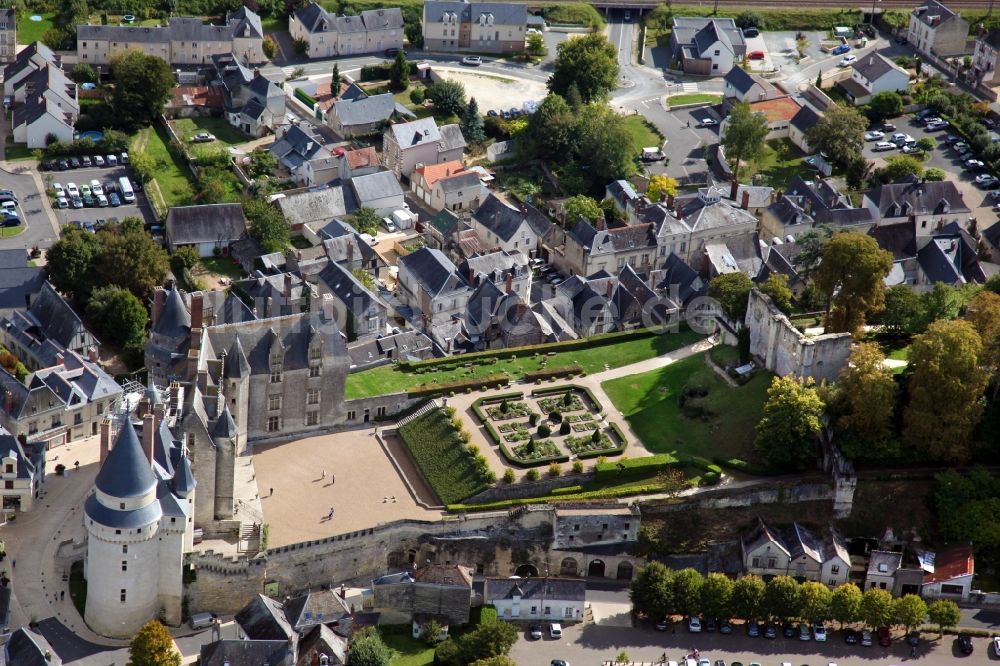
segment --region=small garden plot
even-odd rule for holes
[[[575,432],[582,432],[587,431],[596,430],[600,427],[596,422],[591,421],[585,422],[575,423],[571,424],[572,430]]]
[[[499,421],[528,416],[528,407],[526,403],[522,402],[511,402],[505,400],[498,405],[487,409],[487,413],[492,420]]]
[[[504,439],[508,442],[514,442],[527,440],[530,438],[530,434],[525,424],[523,423],[513,423],[500,426],[499,430],[504,435]]]
[[[565,412],[580,411],[586,409],[582,401],[578,396],[571,392],[568,392],[561,395],[540,399],[538,404],[544,413],[558,412]]]
[[[571,415],[565,416],[563,420],[569,423],[574,423],[586,421],[594,421],[594,416],[588,412],[587,414]]]
[[[443,504],[453,503],[482,491],[491,480],[487,478],[489,471],[488,465],[483,457],[474,455],[464,444],[455,425],[442,409],[433,409],[398,429],[398,434],[407,447],[421,473]]]
[[[555,443],[550,440],[530,440],[526,443],[516,447],[511,451],[515,457],[524,461],[530,461],[559,456],[560,452]]]
[[[566,438],[565,443],[568,450],[578,456],[597,451],[604,451],[616,448],[617,444],[605,433],[599,433],[595,430],[594,435],[578,436],[570,436]],[[598,439],[593,438],[596,434]]]

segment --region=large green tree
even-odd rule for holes
[[[903,625],[907,631],[914,627],[923,624],[927,615],[928,607],[922,598],[914,594],[908,594],[894,600],[894,609],[895,619],[897,623]]]
[[[930,622],[939,626],[939,631],[942,638],[945,628],[956,627],[961,620],[961,610],[955,602],[950,600],[939,599],[934,601],[928,606],[927,611],[928,618]]]
[[[592,188],[603,188],[610,181],[629,177],[636,172],[635,157],[638,151],[634,138],[621,121],[621,117],[605,104],[589,104],[581,110],[577,127],[579,136],[578,153],[581,161],[588,166],[586,174]]]
[[[886,159],[885,166],[876,170],[875,175],[878,181],[882,183],[893,183],[905,178],[912,176],[921,177],[924,170],[923,163],[912,155],[903,154],[891,156]]]
[[[765,582],[757,575],[745,575],[734,581],[730,602],[734,616],[751,622],[762,616],[764,604]]]
[[[832,105],[813,127],[806,131],[806,139],[812,150],[822,152],[838,163],[844,166],[861,153],[864,143],[864,135],[869,121],[853,107],[841,105]]]
[[[140,228],[128,227],[123,222],[122,226],[106,228],[98,234],[101,245],[101,249],[96,269],[98,280],[106,284],[117,285],[127,289],[140,299],[148,297],[156,286],[162,284],[168,274],[169,264],[167,253],[151,236]]]
[[[473,630],[461,636],[458,642],[462,663],[469,663],[497,656],[506,655],[517,641],[518,635],[517,629],[509,623],[500,621],[495,621],[481,624]]]
[[[738,325],[742,325],[746,316],[749,295],[753,285],[749,277],[741,271],[723,274],[712,279],[709,284],[708,295],[717,301],[728,319]]]
[[[893,597],[888,591],[878,588],[870,588],[862,594],[861,609],[861,619],[868,626],[874,628],[891,625],[895,616],[895,610]]]
[[[901,95],[895,91],[882,91],[874,95],[869,103],[869,117],[874,122],[880,122],[886,119],[901,115],[903,110],[903,100]]]
[[[549,90],[565,97],[571,85],[575,85],[583,102],[587,103],[604,99],[618,84],[619,67],[616,49],[602,33],[594,32],[581,37],[574,37],[561,42],[557,48],[558,53],[553,64],[553,72],[548,82]]]
[[[151,125],[162,115],[165,104],[175,84],[174,76],[169,64],[161,58],[149,55],[137,50],[128,50],[115,55],[111,61],[111,74],[114,83],[109,102],[120,125],[125,129],[130,130]]]
[[[469,102],[462,116],[460,126],[461,131],[464,137],[469,144],[480,144],[485,141],[486,137],[484,129],[483,120],[479,113],[478,104],[474,98],[470,98]]]
[[[838,422],[841,427],[852,430],[866,446],[877,445],[891,435],[897,387],[890,369],[884,365],[885,357],[877,343],[860,343],[852,349],[848,364],[843,368],[836,385],[837,404],[841,413]]]
[[[968,321],[937,321],[929,326],[927,332],[915,337],[910,347],[909,362],[913,369],[909,384],[909,401],[904,412],[904,439],[930,459],[952,461],[966,461],[971,455],[972,435],[982,415],[982,397],[988,381],[988,374],[981,364],[982,342],[974,327]]]
[[[638,572],[630,584],[630,598],[635,612],[657,620],[671,613],[674,605],[672,580],[673,572],[660,562],[652,561]]]
[[[842,628],[844,624],[858,622],[861,618],[861,609],[863,596],[861,590],[853,583],[845,583],[833,589],[830,606],[831,617],[840,623]]]
[[[565,224],[566,228],[572,228],[580,217],[582,217],[593,225],[603,215],[603,211],[597,201],[586,195],[575,195],[570,197],[564,202],[565,218]]]
[[[741,164],[757,159],[762,153],[766,144],[765,139],[770,131],[769,125],[766,118],[763,114],[754,112],[748,103],[741,102],[734,105],[727,117],[721,143],[734,175],[738,179]]]
[[[774,305],[780,310],[786,314],[791,313],[793,293],[788,286],[788,280],[786,275],[776,272],[772,272],[764,283],[759,286],[760,291],[764,294],[770,297]]]
[[[830,588],[819,582],[809,581],[802,584],[799,589],[799,603],[800,617],[812,623],[819,623],[831,618],[832,594]]]
[[[701,612],[709,618],[728,618],[733,616],[732,596],[733,588],[733,581],[725,575],[720,573],[709,573],[705,579],[701,589]]]
[[[243,204],[244,213],[248,221],[248,230],[250,235],[260,246],[263,251],[267,253],[283,251],[290,241],[290,227],[279,210],[264,200],[260,199],[246,199]]]
[[[358,631],[352,636],[348,661],[348,666],[389,666],[393,655],[392,649],[387,646],[376,629],[368,626]]]
[[[575,113],[563,97],[554,93],[549,93],[543,100],[536,112],[529,117],[527,135],[531,142],[530,152],[547,159],[562,158],[575,153],[577,142],[577,119]]]
[[[96,236],[73,227],[66,227],[61,236],[49,249],[47,255],[47,267],[49,279],[57,290],[81,302],[87,298],[94,285],[94,267],[100,253],[100,243]]]
[[[800,613],[799,583],[789,576],[777,576],[766,583],[764,599],[764,606],[769,617],[786,620],[798,617]]]
[[[790,376],[773,378],[763,412],[763,416],[756,428],[755,448],[770,467],[776,470],[804,470],[814,461],[816,446],[816,437],[822,426],[824,404],[814,387]]]
[[[181,655],[176,649],[171,635],[165,626],[157,620],[150,620],[140,630],[130,642],[128,666],[181,666]]]
[[[883,311],[877,315],[876,321],[884,327],[886,332],[892,335],[900,335],[916,333],[918,324],[921,318],[921,296],[908,284],[898,284],[888,288],[885,292],[884,300],[885,304]]]
[[[701,590],[704,583],[704,578],[696,569],[688,568],[675,572],[673,579],[673,596],[676,612],[687,615],[695,615],[700,612]]]
[[[884,305],[884,279],[889,273],[893,264],[893,257],[889,252],[880,248],[874,238],[865,234],[854,232],[834,234],[824,245],[821,262],[816,272],[815,281],[818,287],[826,295],[828,317],[827,332],[859,332],[864,325],[866,316],[880,311]]]
[[[402,49],[399,49],[390,68],[390,88],[394,91],[405,91],[409,85],[410,66],[405,53]]]
[[[133,351],[141,350],[145,342],[148,313],[140,300],[131,292],[120,287],[106,286],[92,290],[86,309],[88,316],[104,339],[122,348]]]
[[[436,113],[445,116],[461,116],[466,107],[466,95],[464,87],[461,83],[449,80],[443,80],[428,87],[426,97],[433,102]]]

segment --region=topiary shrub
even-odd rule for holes
[[[467,449],[468,453],[474,457],[480,454],[480,449],[477,445],[473,444],[468,444]]]
[[[506,414],[510,411],[510,407],[508,402],[505,398],[501,403],[500,408],[501,412]]]
[[[591,438],[594,443],[596,443],[600,442],[601,436],[600,430],[594,430]]]
[[[572,404],[572,400],[573,396],[569,391],[563,395],[562,402],[563,405],[568,406]]]
[[[549,415],[549,419],[556,423],[561,422],[563,417],[561,413],[557,411],[552,411]]]
[[[513,469],[507,468],[503,475],[503,480],[509,484],[513,483],[516,479],[516,475]]]
[[[539,473],[537,468],[530,468],[527,473],[525,477],[527,481],[531,481],[531,482],[539,480]]]
[[[538,427],[537,433],[541,437],[548,437],[551,433],[551,429],[547,424],[543,424]]]
[[[563,421],[560,426],[559,431],[561,435],[568,435],[571,431],[571,424],[567,421]]]
[[[540,414],[533,412],[529,414],[529,422],[531,426],[537,425],[540,418]]]
[[[584,469],[584,465],[582,461],[576,459],[572,466],[573,472],[578,474],[583,473]]]
[[[554,477],[558,477],[561,473],[561,467],[557,462],[552,462],[549,466],[548,470],[549,476]]]

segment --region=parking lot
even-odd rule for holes
[[[704,182],[708,168],[705,156],[707,147],[719,141],[718,125],[707,127],[701,126],[706,119],[718,121],[720,117],[713,107],[706,106],[666,112],[660,122],[664,127],[659,128],[670,138],[664,151],[669,158],[668,164],[656,163],[649,166],[649,171],[653,174],[664,173],[675,178],[682,184]]]
[[[155,217],[143,192],[136,190],[134,204],[127,204],[123,201],[119,207],[100,207],[53,209],[60,226],[71,224],[78,221],[84,223],[93,223],[99,220],[108,220],[112,218],[122,219],[128,216],[140,216],[147,225],[155,223]],[[137,181],[129,168],[119,166],[112,168],[84,168],[72,170],[46,172],[45,177],[51,202],[52,184],[59,183],[65,188],[69,182],[79,186],[90,183],[96,178],[103,186],[110,181],[117,182],[120,177],[128,176],[133,183]]]
[[[5,249],[16,248],[30,249],[36,246],[45,248],[54,243],[57,237],[49,216],[44,208],[45,204],[34,176],[25,168],[23,173],[11,172],[0,170],[0,189],[11,189],[19,200],[18,211],[24,229],[14,236],[0,235],[0,247]],[[2,230],[7,234],[13,233],[14,229],[9,228]]]

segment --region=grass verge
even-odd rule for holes
[[[229,278],[235,280],[242,278],[244,274],[241,266],[232,259],[224,256],[212,257],[202,258],[200,262],[202,266],[207,272]]]
[[[180,157],[176,157],[168,148],[168,139],[165,129],[158,125],[140,130],[133,140],[133,152],[138,143],[155,163],[156,178],[164,204],[167,208],[192,203],[194,196],[193,174]]]
[[[634,147],[638,150],[644,147],[658,146],[662,145],[663,137],[645,118],[640,115],[633,115],[622,118],[622,124],[631,136],[634,143]]]
[[[606,367],[615,368],[659,356],[697,342],[703,336],[686,328],[678,332],[659,335],[652,333],[648,336],[622,342],[611,336],[603,345],[601,338],[594,339],[591,347],[562,352],[556,351],[558,346],[552,346],[553,355],[544,355],[526,351],[524,355],[489,362],[460,364],[450,369],[432,369],[428,372],[418,364],[404,369],[393,366],[385,366],[348,375],[345,391],[345,400],[394,393],[419,388],[422,384],[474,379],[503,373],[518,379],[528,372],[579,364],[587,374],[602,371]]]
[[[760,419],[771,377],[770,373],[760,372],[740,388],[732,388],[706,366],[701,356],[693,356],[657,370],[605,382],[601,385],[618,410],[623,414],[647,449],[654,453],[668,453],[679,457],[686,455],[708,458],[738,458],[753,463],[758,462],[753,449],[754,427]],[[683,408],[678,399],[687,394]]]
[[[722,97],[721,95],[705,93],[689,93],[685,94],[674,95],[667,98],[667,104],[671,106],[698,104],[715,104],[721,101]]]
[[[485,489],[486,485],[481,479],[472,457],[467,451],[450,419],[441,409],[434,409],[415,419],[399,429],[399,435],[407,447],[420,471],[441,502],[447,504],[458,502]]]
[[[434,662],[434,649],[422,641],[413,638],[410,634],[410,625],[404,625],[400,627],[380,627],[380,633],[385,643],[396,652],[390,662],[390,666],[431,666]]]

